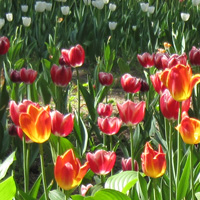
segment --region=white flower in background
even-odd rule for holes
[[[1,18],[0,19],[0,29],[4,26],[5,22],[5,19]]]
[[[109,8],[111,11],[115,11],[116,9],[116,5],[111,3],[109,4]]]
[[[136,31],[137,27],[138,26],[133,25],[132,27],[133,31]]]
[[[28,5],[21,5],[21,8],[22,12],[27,12],[28,10]]]
[[[7,13],[6,16],[7,21],[11,22],[13,19],[13,14],[11,13]]]
[[[190,16],[190,14],[188,13],[181,13],[181,17],[183,21],[188,21]]]
[[[52,7],[52,3],[46,3],[46,9],[47,11],[51,11]]]
[[[61,0],[61,2],[66,2],[68,0]]]
[[[200,4],[200,0],[192,0],[192,5],[194,6],[198,6]]]
[[[22,17],[22,21],[24,26],[27,27],[29,27],[31,23],[31,17]]]
[[[104,4],[108,4],[109,2],[109,0],[103,0]]]
[[[153,14],[155,10],[155,7],[153,6],[149,6],[148,9],[148,13]]]
[[[91,0],[83,0],[85,4],[86,5],[90,5],[91,4]]]
[[[65,15],[69,15],[70,11],[70,10],[69,6],[62,6],[61,9],[62,14]]]
[[[95,0],[97,1],[92,1],[92,5],[97,8],[101,10],[101,8],[102,10],[104,6],[104,2],[101,0]]]
[[[149,3],[140,3],[141,8],[143,12],[147,12],[149,7]]]
[[[46,8],[46,2],[44,1],[36,1],[35,7],[35,11],[38,12],[44,12]]]
[[[117,25],[117,22],[109,22],[109,29],[111,30],[115,30]]]

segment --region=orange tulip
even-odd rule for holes
[[[54,174],[56,181],[61,188],[65,190],[69,190],[79,185],[81,182],[86,173],[89,168],[89,166],[88,162],[81,166],[79,159],[75,157],[74,153],[72,149],[68,149],[62,156],[58,156],[56,162],[54,170]]]
[[[49,106],[48,106],[44,108],[42,107],[38,108],[32,104],[28,106],[27,112],[24,112],[20,114],[19,121],[20,126],[24,133],[34,142],[39,143],[43,143],[49,139],[51,132],[51,118],[49,113],[50,109]]]
[[[183,140],[186,144],[196,144],[200,143],[200,120],[198,120],[194,118],[190,118],[187,113],[188,112],[183,112],[182,115],[181,125],[180,123],[176,128],[180,133]]]
[[[148,141],[145,145],[145,147],[144,151],[141,156],[142,164],[142,169],[145,174],[150,177],[155,178],[161,177],[165,172],[166,170],[166,164],[165,153],[163,153],[161,145],[159,145],[158,150],[159,151],[154,151],[154,150],[151,146],[149,142]]]
[[[200,82],[200,74],[195,74],[197,75],[192,76],[192,70],[190,66],[188,64],[187,66],[180,64],[179,64],[169,69],[167,69],[161,73],[160,78],[163,83],[169,90],[172,96],[175,100],[180,102],[185,100],[189,98],[191,96],[194,85]]]

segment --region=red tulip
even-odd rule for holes
[[[122,158],[121,163],[123,172],[124,171],[131,171],[132,169],[132,159],[130,158],[126,159]],[[136,160],[134,160],[134,171],[139,171],[139,166]]]
[[[166,89],[162,94],[160,98],[160,108],[162,113],[164,117],[170,120],[176,120],[178,119],[178,115],[180,104],[180,103],[173,99],[168,89]],[[190,98],[182,102],[182,111],[188,111],[190,107],[190,100],[191,100]]]
[[[149,91],[149,86],[147,82],[143,80],[141,80],[141,86],[140,90],[141,92],[145,92]]]
[[[22,81],[20,76],[20,72],[15,70],[12,70],[10,74],[10,78],[12,82],[17,83],[23,82]]]
[[[80,184],[85,175],[89,168],[89,166],[88,162],[81,166],[81,164],[78,158],[76,158],[74,153],[72,149],[68,149],[62,156],[58,156],[55,164],[54,173],[55,179],[58,184],[61,188],[65,190],[69,190],[74,188]]]
[[[155,178],[161,177],[165,172],[166,170],[166,162],[165,155],[163,152],[161,145],[159,143],[158,151],[154,151],[154,150],[151,146],[149,142],[148,141],[145,145],[145,147],[144,151],[141,156],[142,165],[142,169],[145,174],[150,177]]]
[[[156,68],[160,70],[163,70],[164,69],[162,61],[162,58],[167,59],[169,58],[169,55],[165,53],[161,53],[159,52],[155,54],[154,57],[154,63]]]
[[[20,70],[20,75],[21,81],[27,84],[32,84],[35,80],[37,76],[37,71],[31,69],[27,69],[23,68]]]
[[[98,150],[94,153],[87,153],[86,158],[89,163],[90,167],[91,170],[96,174],[101,175],[105,175],[109,173],[113,168],[116,160],[116,156],[115,152],[110,152],[103,150]]]
[[[155,90],[158,94],[162,94],[162,93],[166,88],[166,86],[162,83],[164,82],[161,82],[160,78],[161,72],[157,72],[156,74],[152,75],[150,75],[150,79]]]
[[[72,78],[72,72],[71,67],[67,67],[63,66],[58,67],[58,66],[54,64],[51,69],[51,72],[50,70],[52,80],[57,86],[66,87],[68,85]]]
[[[8,38],[4,36],[2,37],[0,37],[0,55],[3,55],[7,53],[10,47],[10,43]]]
[[[22,140],[23,138],[23,134],[24,134],[22,130],[19,126],[15,127],[17,128],[17,133],[18,137]],[[26,143],[33,143],[33,141],[26,135],[25,134],[25,139]]]
[[[140,91],[141,85],[141,80],[135,77],[134,77],[127,73],[128,74],[124,74],[121,78],[121,84],[124,91],[130,93],[135,93],[139,91]]]
[[[192,65],[198,65],[199,67],[200,63],[200,49],[197,49],[194,45],[189,53],[189,58]]]
[[[75,46],[69,49],[62,49],[61,52],[62,55],[65,63],[69,66],[74,67],[78,67],[83,65],[85,58],[85,52],[82,46],[78,44],[78,45]]]
[[[152,54],[152,55],[146,52],[141,55],[138,54],[137,57],[138,60],[142,66],[146,68],[150,68],[150,67],[154,66],[154,54]]]
[[[143,119],[145,115],[145,105],[146,105],[144,101],[138,102],[140,103],[135,103],[129,100],[128,100],[122,104],[117,104],[118,112],[119,110],[120,117],[124,123],[125,123],[129,126],[135,125],[141,122]]]
[[[112,84],[113,80],[113,75],[110,73],[103,72],[99,72],[98,77],[99,75],[99,82],[103,85],[108,86]]]
[[[108,117],[104,118],[98,118],[98,125],[101,131],[106,134],[109,135],[113,135],[119,132],[119,130],[121,127],[122,123],[121,119],[119,119],[116,117]]]
[[[113,109],[112,104],[107,104],[99,103],[97,109],[97,113],[98,113],[100,117],[110,117],[112,113]]]
[[[93,188],[93,185],[91,184],[87,184],[89,185],[84,186],[86,185],[81,185],[81,195],[84,196],[85,196],[88,191],[92,186]]]
[[[74,116],[73,114],[69,114],[65,115],[65,116],[58,111],[54,111],[50,113],[51,117],[51,130],[53,134],[58,136],[65,137],[67,136],[72,132],[74,124]]]

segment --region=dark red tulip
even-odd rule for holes
[[[141,55],[139,55],[138,53],[137,58],[141,65],[145,68],[149,68],[153,66],[154,66],[154,54],[152,54],[152,55],[146,52],[144,53]]]
[[[8,38],[4,36],[2,37],[0,37],[0,55],[3,55],[7,53],[10,47],[10,43]]]
[[[35,80],[37,76],[37,71],[31,69],[27,69],[23,68],[20,70],[20,75],[21,81],[27,84],[32,84]]]
[[[159,52],[155,54],[154,57],[154,63],[156,68],[162,70],[164,69],[162,62],[162,58],[164,57],[169,58],[169,55],[165,53],[161,53]]]
[[[149,91],[149,86],[147,82],[143,80],[141,80],[141,86],[140,90],[141,92],[145,92]]]
[[[191,65],[196,65],[200,66],[200,49],[197,49],[194,45],[189,53],[189,57]]]
[[[99,81],[102,85],[107,86],[111,85],[113,81],[113,75],[110,73],[103,72],[99,72],[98,77],[99,75]]]
[[[15,70],[12,70],[10,74],[10,78],[12,82],[17,83],[18,83],[22,82],[20,74],[20,72]]]

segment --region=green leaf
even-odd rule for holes
[[[18,60],[17,60],[14,65],[14,69],[17,70],[21,69],[23,66],[25,61],[26,60],[22,58]]]
[[[19,197],[15,199],[26,200],[36,200],[36,199],[30,196],[30,195],[19,189],[18,188],[17,197]]]
[[[61,200],[65,199],[65,194],[62,192],[58,190],[53,190],[49,192],[49,196],[50,200]]]
[[[79,195],[73,195],[71,196],[72,200],[84,200],[85,198],[83,196]]]
[[[42,177],[41,173],[40,175],[35,182],[30,191],[29,194],[32,198],[37,198],[38,193],[39,191],[42,178]]]
[[[16,191],[16,187],[15,182],[13,176],[11,176],[4,181],[0,183],[0,195],[1,199],[6,200],[11,200],[14,196],[15,198]]]
[[[125,171],[118,174],[112,176],[108,178],[105,184],[105,188],[114,189],[120,191],[125,194],[133,187],[138,180],[138,172],[134,171]]]
[[[180,180],[178,184],[177,199],[178,200],[179,200],[183,199],[186,195],[187,192],[189,188],[190,180],[189,182],[190,176],[190,167],[191,169],[190,160],[191,154],[189,154],[189,157],[188,155],[187,160],[184,167]]]
[[[138,181],[139,191],[140,196],[141,194],[141,199],[148,199],[147,184],[146,180],[139,174],[141,173],[138,173],[138,177],[139,183]]]
[[[198,200],[200,200],[200,192],[196,192],[198,193],[195,193],[195,195],[197,199]]]
[[[16,160],[15,154],[15,150],[14,152],[10,154],[2,164],[0,164],[0,180],[5,177],[6,174],[8,169],[9,169],[10,165],[15,161],[13,160]]]
[[[121,74],[130,73],[130,68],[128,64],[121,58],[120,57],[117,61],[117,63],[119,67]]]

